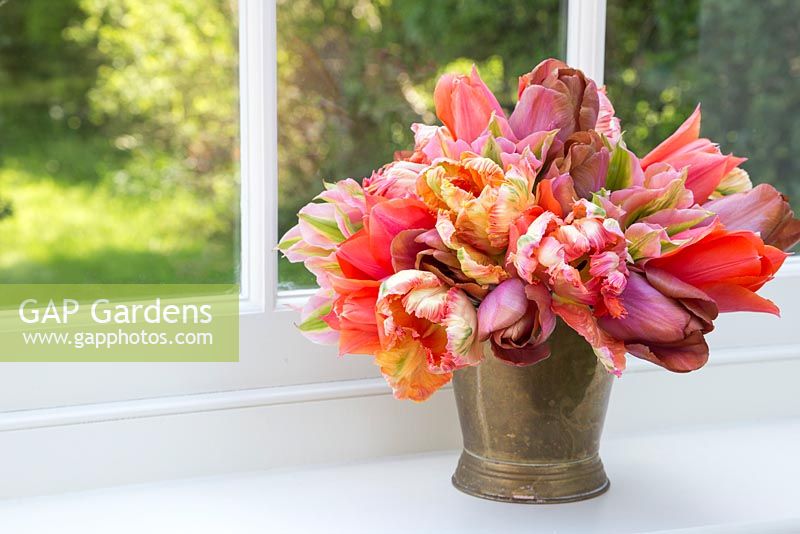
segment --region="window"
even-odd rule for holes
[[[516,99],[516,79],[545,57],[565,57],[565,20],[560,0],[436,1],[397,0],[377,2],[364,0],[338,0],[327,2],[312,0],[278,0],[277,5],[278,59],[279,189],[278,229],[281,234],[295,224],[296,212],[322,190],[322,183],[350,177],[359,179],[392,160],[395,152],[414,146],[410,125],[415,122],[435,123],[432,94],[435,83],[443,71],[467,70],[475,63],[504,106],[511,108]],[[314,281],[301,265],[280,260],[279,285],[285,289],[313,287]]]
[[[702,107],[702,135],[720,143],[721,150],[749,158],[743,165],[754,184],[771,183],[791,198],[796,213],[800,212],[800,163],[796,156],[800,151],[800,128],[793,118],[800,110],[800,46],[796,22],[800,16],[800,4],[791,1],[699,0],[676,2],[657,0],[608,0],[605,57],[605,83],[626,131],[625,142],[637,153],[644,154],[677,128],[700,102]],[[797,297],[800,293],[800,263],[790,257],[776,279],[761,291],[781,307],[783,319],[742,313],[722,315],[709,339],[712,348],[797,344],[798,338],[790,326],[798,321]]]
[[[688,2],[609,0],[606,60],[606,84],[624,125],[628,123],[626,143],[638,153],[645,153],[675,129],[701,101],[703,135],[720,143],[723,151],[749,157],[744,166],[754,183],[771,183],[792,198],[795,211],[800,211],[800,134],[800,128],[793,118],[800,113],[800,42],[797,30],[800,8],[797,2],[774,0],[754,3],[743,0],[696,0]]]
[[[106,151],[121,157],[122,165],[107,167],[109,187],[125,189],[125,200],[154,191],[174,176],[173,189],[139,201],[141,212],[129,210],[117,248],[127,251],[134,239],[149,246],[152,228],[175,231],[155,256],[129,257],[120,280],[143,276],[238,277],[243,287],[239,364],[5,364],[0,367],[0,411],[152,397],[263,388],[376,377],[377,369],[365,358],[336,358],[334,348],[311,345],[293,327],[297,315],[283,305],[302,302],[303,294],[284,290],[309,287],[310,278],[278,261],[272,247],[293,220],[297,208],[320,190],[322,181],[363,176],[392,158],[393,151],[408,147],[410,121],[432,122],[431,90],[441,69],[465,69],[474,61],[490,85],[512,103],[514,78],[545,56],[562,57],[597,80],[605,78],[628,132],[625,139],[637,150],[646,150],[680,121],[698,99],[704,102],[704,133],[722,142],[723,148],[751,156],[748,169],[755,180],[774,181],[787,191],[800,187],[792,154],[799,138],[791,118],[798,94],[797,46],[789,29],[797,14],[793,2],[771,2],[763,13],[744,1],[697,0],[680,9],[665,1],[583,0],[441,0],[329,0],[202,0],[168,1],[106,0],[84,3],[124,10],[143,5],[178,9],[193,40],[219,42],[222,52],[199,58],[223,79],[221,94],[207,101],[208,91],[198,91],[203,114],[186,123],[190,141],[161,137],[164,124],[148,124],[155,136],[128,129],[107,138],[94,133],[96,119],[109,128],[140,126],[123,112],[105,109],[95,120],[90,100],[75,108],[44,96],[36,119],[48,125],[48,151],[29,142],[39,153],[9,157],[14,142],[7,127],[10,120],[33,120],[34,116],[12,116],[11,92],[0,88],[3,141],[0,180],[20,180],[30,171],[80,177],[85,166],[97,175]],[[722,319],[712,340],[715,347],[799,344],[789,326],[800,319],[800,267],[795,262],[765,292],[783,307],[784,320],[739,314]],[[77,14],[83,0],[58,3],[74,10],[57,16],[52,2],[0,2],[0,11],[38,5],[40,25],[63,20],[71,43],[47,53],[82,56],[82,47],[101,46]],[[8,246],[15,238],[3,230],[26,212],[8,181],[0,189],[15,214],[0,222],[0,275],[11,265]],[[189,91],[208,87],[202,75],[176,69],[167,76],[146,72],[147,85],[179,83]],[[13,59],[19,68],[33,68],[9,49],[7,18],[0,16],[0,77]],[[182,157],[171,166],[146,149],[153,147],[217,158],[207,176],[205,160]],[[212,191],[198,211],[179,211],[174,195],[198,195]],[[16,92],[19,99],[71,88],[44,84]],[[219,208],[231,225],[208,227],[205,217]],[[735,13],[748,8],[758,29],[747,27]],[[99,218],[108,216],[102,200],[84,210]],[[56,178],[39,182],[25,178],[35,188],[63,186]],[[60,209],[75,210],[77,205],[71,196],[60,196]],[[137,168],[157,184],[152,191],[133,171]],[[39,231],[44,234],[61,224],[42,220]],[[160,22],[151,11],[146,31],[155,31]],[[93,157],[67,159],[78,146]],[[91,273],[84,263],[71,274],[89,277]],[[73,82],[95,87],[99,79],[79,78]],[[223,137],[202,143],[206,129]],[[171,33],[160,36],[171,47],[177,37]],[[113,82],[116,91],[134,90],[121,82]],[[229,199],[241,196],[241,208],[232,208]],[[238,167],[241,171],[241,194],[235,187]],[[197,175],[210,178],[204,185],[193,181]],[[724,38],[735,31],[742,40]],[[102,273],[114,272],[98,261]],[[8,179],[9,164],[18,166]]]

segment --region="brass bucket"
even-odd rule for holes
[[[597,496],[608,490],[609,482],[599,456],[599,444],[613,378],[598,361],[591,348],[579,335],[560,321],[550,340],[551,356],[535,365],[517,368],[504,363],[493,356],[487,342],[484,361],[480,365],[455,371],[454,388],[463,436],[464,448],[452,480],[454,486],[465,493],[492,500],[522,503],[556,503],[582,500]]]

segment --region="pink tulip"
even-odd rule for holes
[[[435,220],[425,205],[415,198],[376,201],[365,221],[364,228],[343,242],[337,250],[336,256],[343,273],[349,278],[373,280],[381,280],[394,273],[391,254],[392,241],[401,231],[411,229],[429,229],[433,227]]]
[[[505,362],[515,365],[531,365],[549,356],[549,347],[545,344],[555,327],[555,317],[550,309],[551,301],[549,290],[540,284],[526,284],[517,277],[501,283],[483,300],[478,309],[478,340],[483,341],[490,340],[494,355]]]
[[[462,139],[470,143],[479,137],[486,129],[493,115],[504,120],[504,113],[498,101],[479,76],[477,70],[474,66],[469,76],[462,75],[446,74],[439,79],[434,92],[434,99],[437,115],[455,140]]]
[[[650,166],[659,162],[669,163],[676,169],[687,168],[688,172],[686,182],[686,187],[693,192],[695,201],[702,204],[708,199],[726,175],[745,161],[745,159],[722,154],[717,145],[707,139],[699,137],[701,116],[699,105],[689,118],[667,139],[660,144],[641,160],[642,168],[646,170]]]
[[[625,238],[615,220],[601,218],[601,209],[585,200],[575,203],[572,213],[563,220],[551,212],[543,212],[534,219],[522,234],[518,227],[520,223],[513,225],[512,235],[520,234],[515,246],[509,248],[509,259],[515,273],[530,284],[542,283],[553,292],[552,310],[589,342],[602,362],[611,372],[621,373],[625,364],[623,344],[602,332],[597,325],[597,316],[623,317],[626,311],[620,296],[626,287],[628,272],[626,265],[627,251]]]
[[[685,186],[686,180],[685,174],[664,163],[652,164],[645,172],[643,186],[634,186],[612,192],[608,197],[610,203],[619,207],[622,211],[619,217],[620,224],[624,227],[664,210],[689,208],[694,205],[693,193]]]
[[[369,194],[386,198],[406,198],[415,196],[416,183],[418,175],[426,166],[420,163],[415,163],[407,161],[396,161],[387,165],[364,180],[364,188]]]
[[[323,318],[328,325],[339,333],[339,354],[374,354],[380,347],[375,310],[375,305],[378,293],[378,283],[374,281],[361,281],[354,283],[341,282],[335,285],[337,293],[331,312]]]
[[[620,119],[615,116],[615,110],[611,102],[607,96],[605,88],[603,87],[598,89],[599,111],[597,122],[594,129],[599,133],[604,135],[613,143],[618,143],[622,133]]]
[[[312,256],[302,259],[310,270],[324,270],[325,280],[324,288],[332,288],[334,293],[329,301],[320,301],[317,310],[306,310],[303,317],[312,317],[315,322],[310,327],[305,319],[299,326],[304,333],[311,334],[312,340],[325,339],[324,330],[317,319],[322,319],[329,328],[338,332],[340,354],[353,353],[373,354],[379,347],[377,325],[374,312],[380,281],[394,273],[392,262],[392,242],[400,232],[409,228],[429,229],[433,227],[434,219],[425,206],[416,199],[385,199],[370,199],[371,208],[363,226],[359,221],[359,229],[341,242],[331,242],[328,256]],[[313,232],[315,239],[335,232],[334,216],[329,219],[306,218],[305,223],[311,227],[305,232]],[[292,242],[299,232],[293,231],[283,238],[291,244],[287,250],[290,259],[302,242]],[[324,306],[331,308],[325,313],[320,312]],[[304,258],[299,254],[298,259]]]
[[[781,250],[789,250],[800,241],[800,220],[796,219],[787,199],[772,186],[767,184],[762,184],[751,190],[726,196],[706,203],[703,208],[716,214],[728,230],[746,230],[758,233],[765,244],[773,246]]]
[[[381,286],[376,306],[381,348],[376,354],[376,361],[398,399],[425,400],[437,389],[449,381],[453,370],[479,363],[482,357],[482,346],[477,340],[477,312],[466,294],[456,288],[448,288],[432,273],[413,270],[399,272],[385,280]]]
[[[330,275],[341,275],[335,252],[342,242],[351,237],[361,229],[364,215],[367,211],[365,194],[361,186],[354,180],[349,179],[326,185],[326,190],[315,198],[324,202],[312,202],[299,211],[299,223],[283,236],[277,248],[293,263],[303,262],[306,268],[315,275],[319,286],[325,288],[330,287]]]

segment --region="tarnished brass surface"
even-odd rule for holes
[[[550,341],[552,353],[546,360],[529,367],[513,367],[495,358],[486,344],[486,357],[480,365],[455,371],[454,388],[465,447],[452,480],[455,487],[468,494],[495,500],[525,503],[551,503],[575,501],[597,496],[608,489],[609,482],[598,454],[599,444],[613,378],[598,361],[590,347],[579,335],[560,322]]]

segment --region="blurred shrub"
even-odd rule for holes
[[[220,204],[220,215],[233,220],[239,181],[235,179],[238,156],[238,40],[236,2],[229,0],[79,0],[86,18],[66,31],[67,38],[79,43],[95,46],[102,58],[94,86],[88,93],[91,120],[111,136],[116,149],[128,155],[126,165],[112,173],[113,184],[119,191],[136,194],[159,195],[173,194],[175,187],[194,189],[207,194],[211,202]]]

